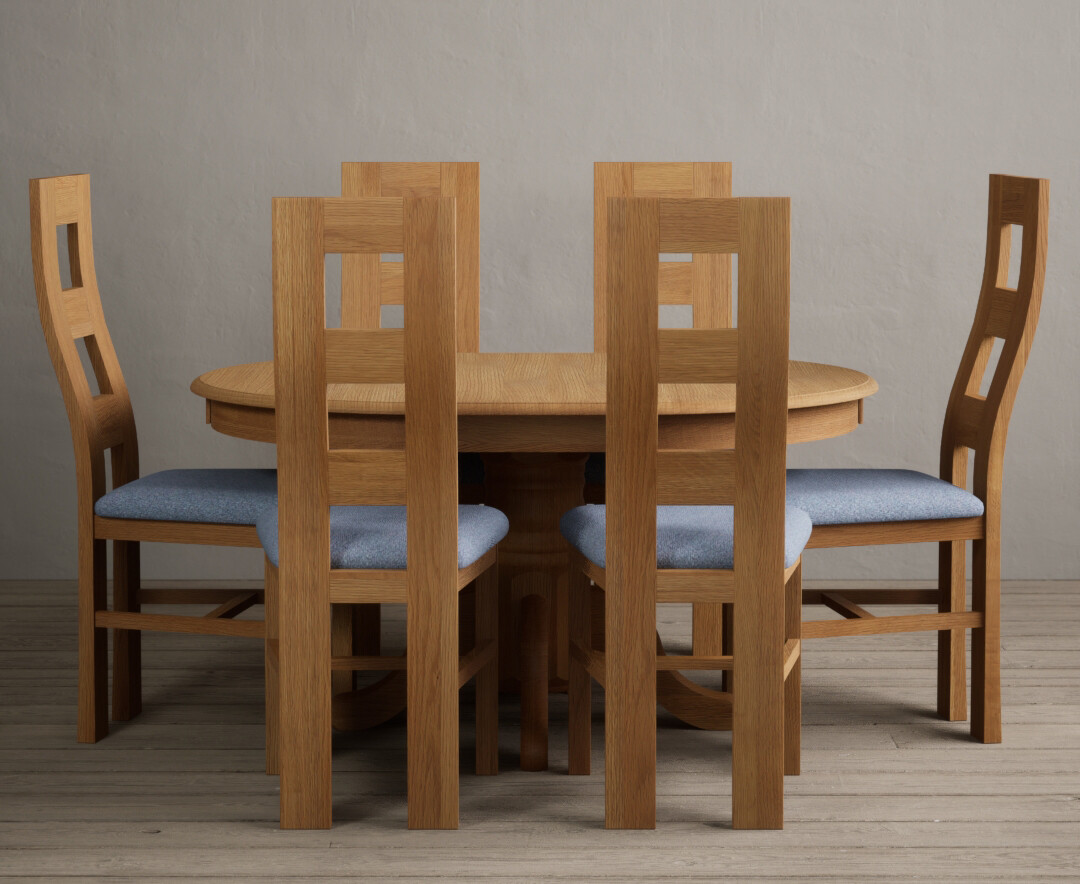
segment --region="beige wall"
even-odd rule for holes
[[[973,312],[982,266],[987,173],[1002,172],[1051,178],[1051,229],[1043,321],[1014,417],[1006,468],[1005,574],[1014,578],[1080,577],[1078,480],[1080,233],[1079,3],[1065,2],[357,2],[0,0],[0,258],[4,322],[0,323],[0,578],[74,575],[74,469],[64,411],[37,323],[28,247],[27,178],[84,171],[92,173],[98,267],[106,313],[134,397],[145,471],[171,466],[273,464],[272,448],[220,437],[203,424],[203,403],[187,391],[192,378],[209,367],[271,357],[269,204],[272,195],[333,194],[343,159],[472,159],[482,167],[482,347],[487,350],[591,349],[592,161],[600,159],[732,159],[737,193],[793,197],[793,356],[857,367],[873,374],[882,389],[866,406],[866,423],[849,437],[791,449],[793,465],[893,465],[935,470],[942,410]],[[814,553],[808,577],[924,577],[935,573],[932,548]],[[145,553],[148,576],[257,576],[258,552],[154,550]]]

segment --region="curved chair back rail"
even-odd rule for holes
[[[941,478],[966,488],[968,448],[975,451],[972,491],[986,504],[988,520],[999,513],[1003,458],[1009,421],[1038,323],[1046,266],[1049,180],[991,174],[990,179],[985,263],[982,284],[973,324],[950,395],[943,427],[941,449]],[[1008,288],[1008,282],[1013,224],[1023,228],[1019,274],[1016,289]],[[1000,355],[985,398],[979,394],[995,338],[1003,339]]]
[[[456,202],[456,331],[458,352],[477,352],[479,348],[479,164],[475,162],[342,162],[342,198],[454,197]],[[404,304],[404,275],[402,261],[383,261],[379,253],[351,253],[342,254],[342,328],[381,328],[381,306]]]
[[[90,203],[89,174],[30,180],[31,240],[36,293],[43,331],[68,414],[75,452],[80,522],[93,519],[93,503],[106,493],[105,452],[111,451],[112,483],[115,487],[139,477],[138,441],[130,398],[104,318],[94,264]],[[57,237],[59,227],[65,227],[71,287],[62,288]],[[83,340],[99,392],[94,394],[77,348],[77,341]]]

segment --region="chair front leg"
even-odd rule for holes
[[[328,600],[328,574],[292,576],[301,568],[285,566],[275,584],[277,617],[279,688],[278,732],[280,760],[280,824],[283,829],[324,829],[332,826],[332,713],[330,632],[330,606]],[[324,581],[321,587],[315,580]]]
[[[112,633],[113,652],[112,703],[112,719],[119,721],[130,720],[141,712],[141,631],[114,629]],[[139,598],[140,586],[140,543],[131,541],[113,541],[113,611],[138,612],[140,608]]]
[[[408,826],[412,829],[457,829],[459,817],[459,787],[458,594],[455,569],[451,582],[444,586],[437,580],[414,577],[411,569],[406,619],[407,691],[407,786]]]
[[[965,628],[938,631],[938,713],[941,718],[950,721],[963,721],[967,714],[965,641]],[[939,612],[961,612],[966,610],[966,586],[965,575],[966,543],[962,541],[947,541],[939,544]]]
[[[571,564],[569,580],[569,636],[570,648],[568,668],[568,719],[569,755],[568,772],[572,775],[587,775],[591,773],[592,681],[587,668],[575,653],[575,648],[587,651],[592,649],[592,603],[590,581],[580,569]]]
[[[77,741],[83,743],[94,743],[108,734],[108,641],[107,630],[96,626],[96,611],[107,609],[107,576],[106,541],[94,539],[91,531],[80,526],[78,565],[78,645],[79,649],[78,686]]]
[[[785,620],[783,600],[784,588],[781,574],[778,585],[737,585],[734,630],[734,667],[737,689],[733,692],[732,777],[733,803],[733,827],[737,829],[783,829],[784,759],[784,681],[783,677]]]
[[[656,614],[655,592],[647,595],[637,587],[628,587],[629,580],[615,579],[611,567],[607,569],[605,679],[605,787],[607,828],[655,829],[656,805]]]
[[[476,648],[489,645],[493,652],[491,659],[476,675],[475,688],[476,727],[475,766],[477,775],[494,775],[498,773],[499,738],[498,733],[499,704],[498,693],[499,682],[498,663],[498,616],[499,594],[498,567],[496,563],[475,579],[474,626]]]
[[[264,594],[264,614],[265,632],[264,649],[266,774],[271,775],[280,775],[280,746],[279,723],[280,710],[278,618],[278,569],[267,559],[265,563]]]
[[[784,775],[798,775],[801,771],[801,647],[799,656],[786,677],[784,686]],[[801,619],[802,597],[801,560],[787,582],[785,594],[785,640],[801,640]]]

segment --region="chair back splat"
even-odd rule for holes
[[[608,199],[615,197],[692,198],[724,198],[732,196],[732,164],[728,162],[597,162],[594,166],[594,352],[604,352],[607,347],[607,297]],[[694,328],[727,328],[732,326],[731,267],[730,253],[692,251],[692,261],[660,261],[658,287],[660,305],[692,305]]]
[[[456,201],[457,255],[456,272],[456,330],[458,352],[477,352],[479,348],[479,164],[474,162],[342,162],[342,196],[346,198],[372,198],[453,197]],[[342,255],[342,328],[381,328],[381,306],[404,304],[403,267],[401,262],[383,261],[378,253],[351,253]]]
[[[54,369],[60,384],[72,434],[78,479],[78,505],[80,517],[93,521],[93,503],[106,493],[105,452],[111,450],[113,487],[117,487],[139,477],[138,441],[130,398],[105,321],[94,267],[89,174],[30,180],[31,241],[36,293],[43,330]],[[71,287],[62,288],[57,237],[59,228],[65,227]],[[99,392],[95,395],[77,348],[80,338],[84,344]]]
[[[968,448],[975,451],[973,492],[984,502],[987,514],[999,513],[1003,459],[1009,420],[1038,323],[1046,265],[1049,181],[1044,179],[990,175],[986,254],[983,280],[974,321],[949,398],[942,435],[941,458],[941,478],[966,488]],[[1008,287],[1013,224],[1023,228],[1018,284],[1015,289]],[[979,394],[995,338],[1003,340],[1002,349],[985,398]]]

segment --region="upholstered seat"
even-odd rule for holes
[[[734,560],[734,508],[729,506],[659,506],[657,510],[657,569],[732,569]],[[595,565],[606,568],[606,505],[585,505],[569,511],[560,520],[560,529],[564,537]],[[812,524],[808,515],[799,509],[789,506],[786,513],[785,568],[797,562],[811,534]]]
[[[330,508],[330,566],[334,569],[406,569],[406,508],[402,506],[336,506]],[[508,532],[509,522],[501,510],[481,505],[463,505],[458,507],[458,567],[463,568],[472,564],[497,545]],[[257,521],[256,529],[268,559],[275,567],[279,565],[278,538],[278,510],[276,504],[263,512]]]
[[[254,525],[260,512],[276,503],[276,471],[272,469],[180,469],[157,472],[140,478],[114,489],[96,501],[94,509],[96,515],[107,518]]]
[[[984,505],[976,496],[948,482],[916,471],[895,469],[792,469],[787,471],[787,503],[806,512],[815,525],[851,524],[978,517],[984,514]]]

